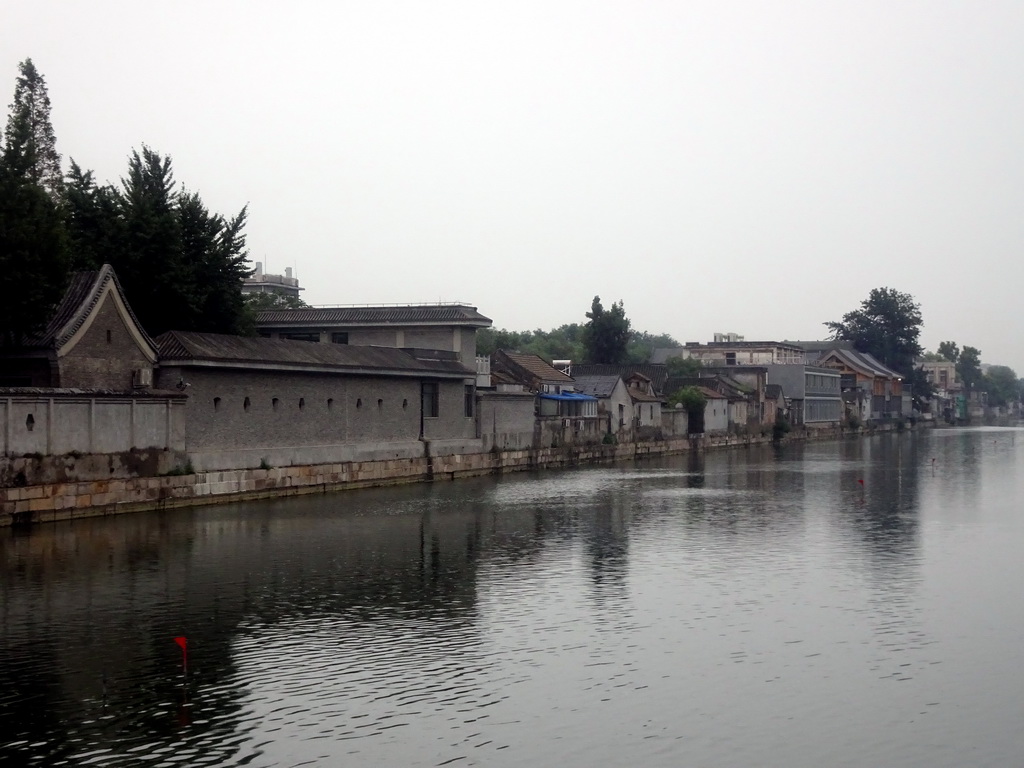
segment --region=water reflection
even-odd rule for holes
[[[870,764],[926,764],[937,755],[978,746],[969,729],[990,735],[981,753],[1006,757],[1010,742],[974,720],[957,726],[950,695],[976,700],[965,670],[986,681],[988,694],[1005,708],[1014,694],[949,637],[945,626],[999,651],[1005,661],[1024,660],[1016,647],[999,641],[1024,633],[1024,611],[1001,613],[1014,624],[979,640],[950,603],[966,578],[996,584],[974,548],[983,540],[1002,580],[1024,575],[1015,555],[1024,532],[1012,511],[1022,482],[1015,433],[953,430],[653,459],[642,463],[90,521],[1,533],[0,720],[5,724],[0,759],[28,764],[164,765],[435,764],[714,764],[815,765],[822,754],[871,732]],[[173,636],[191,640],[187,676]],[[960,555],[974,555],[972,574],[962,573]],[[1004,711],[984,710],[987,723],[1005,721]],[[956,535],[968,523],[974,537]]]

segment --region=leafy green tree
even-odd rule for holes
[[[284,310],[306,308],[311,306],[299,297],[271,292],[263,292],[243,295],[246,308],[253,313],[265,310]]]
[[[990,405],[1005,406],[1020,399],[1020,393],[1019,380],[1016,373],[1012,368],[1006,366],[992,365],[983,378],[982,385],[988,393]]]
[[[956,370],[960,379],[969,390],[975,388],[982,380],[980,350],[970,346],[964,346],[960,352],[956,364]]]
[[[671,394],[668,400],[668,404],[673,407],[681,404],[687,412],[689,427],[688,432],[692,434],[704,432],[704,418],[707,401],[706,395],[698,388],[694,386],[686,386]]]
[[[19,64],[19,73],[16,82],[13,102],[9,106],[10,111],[4,135],[5,143],[3,155],[4,162],[14,175],[23,177],[45,190],[54,202],[60,198],[62,187],[62,174],[59,155],[56,151],[56,140],[50,117],[51,106],[44,77],[36,69],[31,59],[27,58]]]
[[[679,342],[669,334],[652,334],[645,331],[637,331],[633,330],[627,348],[627,362],[632,363],[649,363],[655,349],[679,347]]]
[[[920,412],[926,412],[929,408],[930,400],[934,397],[935,391],[933,384],[929,380],[923,367],[914,367],[906,377],[904,391],[909,392],[912,396],[913,407]]]
[[[609,310],[604,310],[599,296],[594,296],[590,312],[586,313],[588,320],[583,331],[584,362],[591,363],[617,364],[625,362],[630,338],[630,323],[625,314],[622,302],[614,303]]]
[[[907,376],[913,368],[913,361],[921,352],[919,341],[922,319],[920,308],[911,295],[888,288],[877,288],[872,290],[859,309],[846,313],[841,321],[824,323],[832,333],[834,339],[852,341],[856,350],[871,354],[891,368]]]
[[[936,352],[924,351],[921,355],[919,359],[922,362],[942,362],[947,361],[944,356]]]
[[[960,354],[960,350],[957,344],[952,341],[942,341],[937,348],[938,356],[943,360],[955,363],[958,361]]]
[[[579,324],[567,324],[548,331],[539,329],[532,331],[514,331],[490,329],[482,329],[477,336],[477,354],[488,355],[499,349],[523,353],[535,354],[546,360],[566,359],[577,361],[583,359],[582,328]]]
[[[669,377],[674,378],[693,378],[699,376],[703,368],[703,364],[699,359],[691,358],[672,357],[665,361]]]

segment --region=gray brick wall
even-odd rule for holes
[[[118,311],[109,292],[94,312],[91,324],[74,346],[60,361],[60,379],[59,386],[67,388],[92,388],[122,390],[132,389],[132,373],[135,369],[152,367],[136,343]]]
[[[189,454],[204,454],[201,465],[210,469],[259,465],[262,458],[276,465],[350,460],[354,457],[404,457],[422,452],[420,437],[421,382],[418,378],[349,376],[296,372],[167,367],[158,371],[158,386],[173,387],[181,380],[187,382],[186,441]],[[440,416],[423,420],[426,440],[475,439],[475,419],[464,416],[464,385],[462,381],[441,381],[439,396]]]

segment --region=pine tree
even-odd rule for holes
[[[72,269],[86,271],[96,270],[125,250],[126,229],[120,213],[120,198],[117,190],[109,186],[99,186],[95,183],[92,172],[84,170],[72,159],[64,190],[65,222],[72,254]]]
[[[73,163],[68,178],[65,207],[67,224],[79,269],[93,269],[108,261],[117,272],[128,299],[144,328],[153,336],[171,329],[226,333],[244,333],[253,331],[252,313],[246,309],[241,291],[243,279],[252,273],[247,264],[244,229],[247,212],[245,208],[230,220],[209,211],[197,193],[177,190],[170,159],[146,146],[130,155],[127,175],[121,179],[121,189],[96,185],[91,174]]]
[[[56,140],[50,117],[51,106],[44,77],[36,69],[31,59],[28,58],[19,65],[19,74],[5,132],[4,162],[14,174],[23,176],[44,189],[53,200],[59,200],[63,186],[60,157],[56,150]]]
[[[55,154],[52,128],[49,123],[49,101],[43,80],[28,59],[20,65],[20,72],[0,154],[0,344],[18,346],[46,324],[66,285],[69,262],[66,234],[56,200],[60,184],[59,156]]]
[[[55,306],[60,300],[67,282],[69,261],[66,236],[60,214],[54,202],[41,187],[12,171],[4,162],[0,162],[0,298],[0,345],[19,346],[47,323]]]

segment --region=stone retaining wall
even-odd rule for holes
[[[77,518],[281,496],[326,492],[346,489],[465,477],[469,476],[591,464],[729,446],[738,446],[769,442],[771,438],[760,436],[712,435],[638,443],[598,444],[461,454],[376,461],[207,472],[174,476],[140,477],[0,488],[0,526],[67,520]],[[796,433],[787,439],[839,436],[842,432],[839,428]]]

